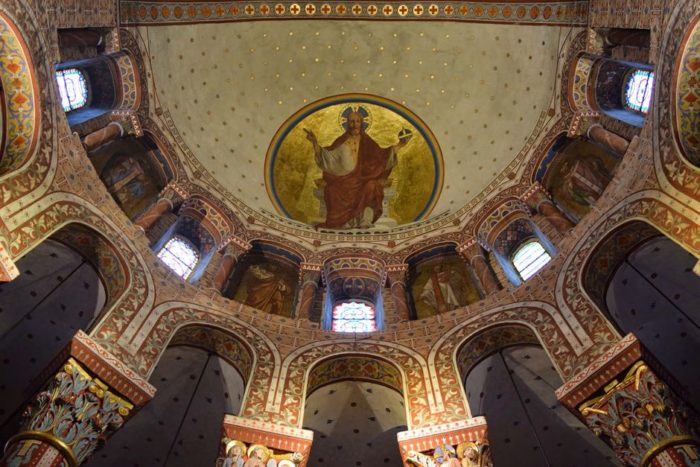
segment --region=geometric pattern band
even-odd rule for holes
[[[571,25],[586,26],[588,19],[588,1],[532,2],[455,2],[443,1],[425,2],[415,1],[411,2],[391,1],[378,2],[366,1],[321,1],[299,2],[281,1],[273,2],[261,0],[220,2],[192,1],[188,2],[121,0],[121,20],[123,25],[161,25],[249,21],[254,20],[305,19],[391,20],[476,22],[533,25]]]

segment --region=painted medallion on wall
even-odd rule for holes
[[[322,229],[352,229],[389,228],[426,218],[434,206],[442,189],[443,175],[442,154],[433,134],[417,116],[399,104],[376,96],[360,94],[347,94],[324,99],[306,106],[290,118],[277,132],[268,150],[265,167],[266,185],[271,201],[281,215]]]
[[[464,260],[455,253],[438,252],[425,258],[418,258],[415,263],[411,265],[410,284],[410,291],[416,319],[420,319],[457,309],[480,300],[479,294],[467,270]]]

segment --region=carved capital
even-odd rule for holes
[[[697,459],[700,452],[700,439],[698,435],[698,415],[678,396],[677,385],[645,350],[634,335],[630,334],[557,391],[558,398],[565,406],[585,422],[591,430],[613,448],[619,460],[626,465],[664,465],[675,466],[692,465],[679,460],[689,457]]]
[[[59,367],[43,388],[33,399],[25,410],[20,432],[8,441],[2,465],[55,465],[48,460],[61,458],[66,465],[76,466],[84,462],[88,457],[132,416],[135,411],[153,397],[156,390],[80,330],[55,361]]]

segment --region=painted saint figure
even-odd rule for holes
[[[433,269],[429,279],[424,286],[420,294],[420,299],[423,301],[438,313],[442,313],[453,310],[461,306],[458,299],[452,284],[453,271],[441,265],[437,265]]]
[[[561,176],[564,182],[562,186],[563,192],[573,201],[583,206],[592,206],[600,196],[610,181],[612,177],[602,161],[596,157],[592,156],[587,156],[564,162],[561,169]]]
[[[274,263],[268,266],[258,265],[252,265],[249,270],[252,276],[247,285],[247,294],[245,302],[247,305],[265,312],[279,315],[284,314],[284,305],[285,299],[290,292],[290,288],[285,281],[277,277],[277,267]]]
[[[385,186],[392,169],[396,164],[396,153],[407,144],[411,137],[410,133],[403,131],[399,134],[399,143],[382,149],[366,132],[363,125],[362,108],[347,112],[347,124],[345,133],[336,139],[330,146],[321,147],[312,131],[304,129],[308,139],[313,145],[316,164],[323,170],[324,190],[324,199],[326,206],[326,220],[316,227],[329,228],[369,228],[381,217]]]

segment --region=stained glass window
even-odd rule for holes
[[[350,332],[354,333],[365,332],[372,332],[376,330],[376,319],[375,310],[370,306],[364,303],[358,302],[346,302],[335,306],[332,313],[333,319],[332,330],[336,332]]]
[[[513,264],[520,275],[523,281],[529,279],[550,261],[551,257],[538,241],[529,241],[519,247],[513,256]]]
[[[159,251],[157,256],[173,271],[184,279],[187,279],[194,269],[199,259],[199,255],[194,247],[186,240],[180,237],[172,237]]]
[[[642,70],[636,70],[628,77],[625,92],[625,105],[630,109],[644,113],[648,112],[650,105],[653,88],[654,78],[654,72]]]
[[[60,97],[63,108],[65,112],[78,109],[86,105],[88,97],[88,92],[86,80],[82,72],[74,68],[60,70],[56,71],[56,79],[58,83]]]

